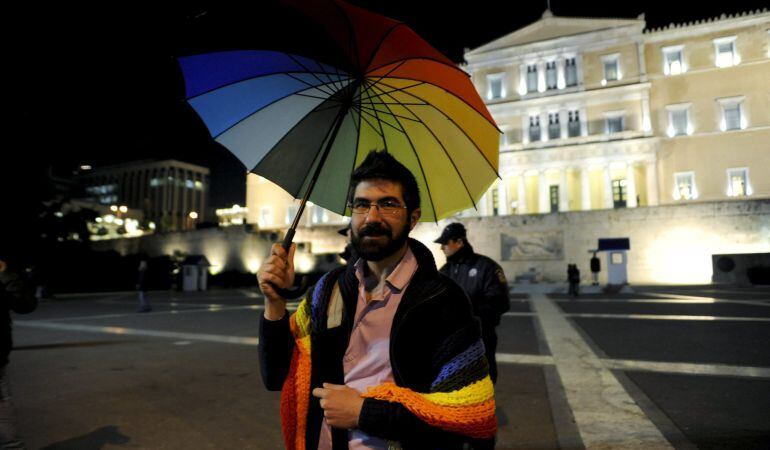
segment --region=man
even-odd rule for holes
[[[490,377],[494,383],[497,378],[497,368],[495,354],[497,346],[497,338],[495,327],[499,325],[501,315],[510,309],[508,286],[502,269],[496,262],[485,256],[475,253],[467,238],[466,228],[460,223],[451,223],[446,226],[441,235],[435,242],[441,244],[441,248],[447,258],[446,264],[439,271],[449,277],[464,289],[471,302],[474,314],[480,319],[482,328],[482,338],[484,343],[486,356],[490,366]]]
[[[277,243],[258,273],[259,285],[266,298],[259,343],[262,378],[268,390],[282,390],[281,405],[282,426],[286,448],[353,449],[433,449],[491,448],[496,430],[493,389],[480,338],[480,331],[466,296],[458,286],[439,274],[428,248],[408,236],[420,217],[419,191],[413,175],[387,152],[372,152],[352,174],[349,205],[352,212],[351,238],[357,257],[348,264],[325,275],[290,318],[286,312],[286,300],[277,295],[271,284],[282,288],[293,285],[293,245],[288,254]]]
[[[37,306],[37,300],[34,294],[34,290],[29,286],[13,267],[13,257],[6,254],[0,254],[0,301],[1,307],[0,312],[3,316],[0,320],[2,328],[0,355],[0,448],[16,448],[21,449],[25,448],[17,433],[16,416],[14,407],[11,398],[10,388],[7,375],[8,357],[12,347],[12,335],[10,311],[21,314],[31,313]]]

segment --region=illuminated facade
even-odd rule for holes
[[[757,12],[646,31],[643,15],[633,20],[555,17],[547,10],[541,20],[465,54],[466,69],[502,131],[500,142],[500,178],[480,202],[478,212],[468,210],[462,216],[546,213],[770,197],[770,98],[767,91],[770,78],[770,12]]]
[[[174,231],[195,229],[195,224],[207,220],[207,215],[209,184],[209,169],[188,163],[172,160],[142,161],[92,169],[81,174],[86,194],[90,200],[103,205],[127,206],[130,210],[142,210],[145,223],[153,222],[159,231]]]

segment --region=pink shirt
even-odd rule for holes
[[[371,276],[365,279],[364,273],[365,261],[360,259],[355,263],[357,277],[359,282],[357,305],[353,328],[343,362],[345,385],[363,393],[370,387],[376,386],[387,381],[394,381],[390,362],[389,345],[392,322],[401,299],[418,266],[411,249],[407,248],[405,255],[380,288],[376,289],[377,279]],[[356,428],[349,432],[349,450],[378,449],[388,449],[387,441],[368,435]],[[331,450],[331,429],[324,418],[322,425],[319,442],[319,450]],[[367,302],[366,285],[374,285],[370,294],[371,300]]]

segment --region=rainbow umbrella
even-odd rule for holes
[[[346,207],[350,174],[372,149],[385,149],[414,173],[422,195],[422,221],[435,221],[474,206],[497,176],[499,131],[467,74],[402,23],[337,0],[302,1],[290,2],[298,14],[314,22],[325,35],[309,40],[306,54],[297,44],[288,49],[223,51],[178,58],[185,82],[187,100],[204,122],[213,138],[232,152],[252,172],[265,177],[303,201],[283,244],[288,248],[307,200],[339,214],[350,214]],[[332,44],[324,50],[318,42],[325,40]]]

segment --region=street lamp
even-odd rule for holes
[[[198,213],[194,211],[191,211],[189,214],[190,223],[188,227],[190,229],[191,229],[195,228],[194,223],[194,222],[198,217]]]
[[[126,213],[128,210],[127,206],[120,206],[119,209],[121,213]]]

